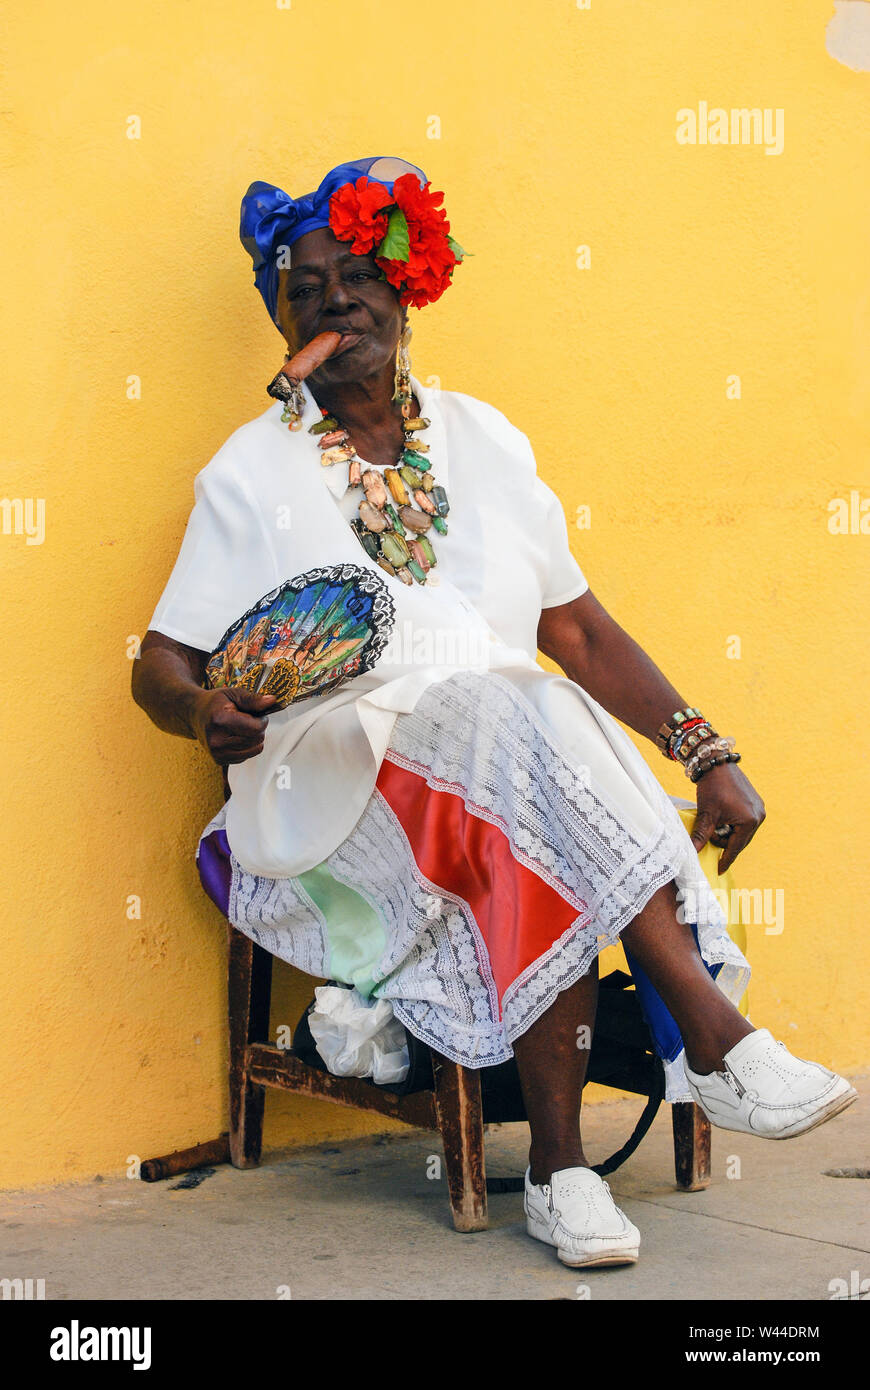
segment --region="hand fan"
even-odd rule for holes
[[[272,694],[277,697],[276,710],[332,689],[344,681],[371,669],[381,654],[394,623],[394,601],[378,575],[355,564],[347,563],[310,570],[267,594],[229,628],[209,658],[206,669],[207,687],[240,687],[258,694]]]

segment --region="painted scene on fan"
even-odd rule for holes
[[[377,658],[392,626],[392,603],[382,585],[358,566],[344,565],[315,570],[289,581],[262,598],[228,630],[208,661],[206,673],[210,687],[240,686],[253,692],[275,694],[282,704],[315,695],[369,669]]]

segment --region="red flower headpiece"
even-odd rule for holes
[[[443,192],[430,191],[429,180],[422,186],[414,173],[408,172],[394,180],[392,194],[383,184],[362,175],[356,181],[344,184],[330,196],[328,225],[338,239],[350,241],[352,254],[364,255],[374,251],[374,258],[389,283],[400,291],[400,303],[420,308],[438,299],[451,282],[454,267],[467,254],[449,234],[450,223],[442,206]]]

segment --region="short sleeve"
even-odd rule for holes
[[[275,587],[277,570],[274,555],[259,511],[243,480],[225,467],[216,468],[214,460],[194,478],[194,501],[176,562],[150,622],[149,628],[204,652],[212,652],[230,626],[263,595]]]
[[[588,590],[589,584],[570,550],[566,521],[562,504],[556,493],[537,476],[534,487],[545,509],[544,529],[547,540],[549,559],[549,569],[542,597],[542,608],[555,607],[569,602]]]

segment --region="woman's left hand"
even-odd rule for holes
[[[697,817],[690,837],[699,852],[708,841],[725,850],[718,862],[717,871],[720,875],[726,871],[736,857],[749,842],[765,818],[764,804],[749,781],[735,763],[724,763],[716,766],[702,776],[696,784]],[[727,823],[734,828],[725,838],[717,834],[716,828]]]

